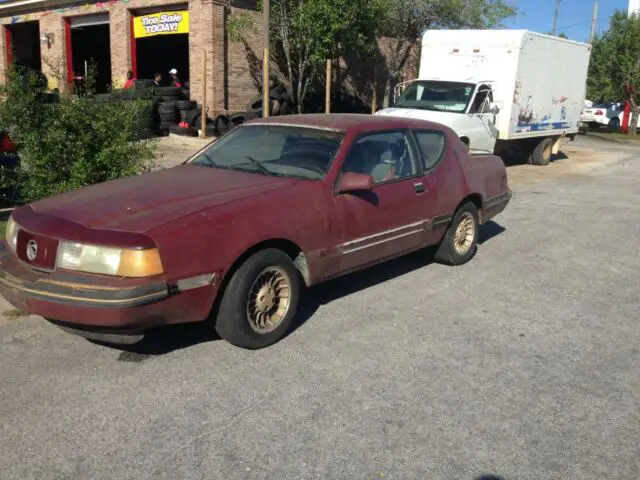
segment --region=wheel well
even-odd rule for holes
[[[468,137],[464,136],[463,135],[460,139],[465,145],[469,146],[470,144],[470,139]]]
[[[285,239],[270,239],[259,243],[252,246],[243,252],[236,260],[229,269],[225,276],[225,280],[228,280],[239,267],[252,255],[261,250],[272,248],[280,250],[289,256],[298,270],[301,274],[306,284],[309,285],[309,273],[306,259],[300,247],[293,242]]]
[[[289,256],[300,273],[303,278],[306,285],[309,286],[310,282],[309,272],[306,258],[302,252],[301,248],[293,242],[285,239],[271,239],[259,243],[252,246],[243,252],[234,262],[225,274],[220,284],[218,292],[212,306],[210,317],[214,322],[217,315],[220,301],[229,282],[235,272],[250,256],[261,250],[272,248],[280,250]]]
[[[473,203],[476,207],[478,209],[479,223],[482,224],[484,223],[483,212],[483,205],[482,196],[477,193],[473,193],[466,196],[459,204],[456,210],[466,203],[469,202]]]

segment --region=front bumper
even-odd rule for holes
[[[151,327],[172,323],[183,323],[205,319],[211,307],[212,291],[203,288],[186,292],[174,293],[169,285],[162,279],[125,279],[58,271],[50,274],[35,271],[25,266],[9,251],[4,243],[0,241],[0,294],[15,307],[31,314],[41,316],[66,329],[90,338],[97,333],[113,335],[136,335]]]

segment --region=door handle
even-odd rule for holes
[[[415,189],[416,193],[423,193],[427,191],[426,187],[420,182],[414,184]]]

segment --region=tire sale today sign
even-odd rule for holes
[[[133,18],[134,34],[134,38],[145,38],[160,35],[187,33],[189,32],[189,14],[188,10],[180,11],[162,12],[138,16]]]

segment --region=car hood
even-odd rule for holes
[[[267,176],[261,174],[187,165],[107,182],[79,189],[35,202],[31,207],[35,212],[62,218],[89,228],[129,231],[143,233],[171,221],[201,210],[264,193],[281,187],[296,180]]]

